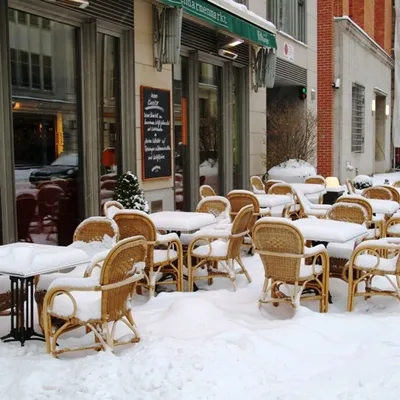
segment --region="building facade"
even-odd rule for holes
[[[6,243],[20,240],[59,245],[70,244],[75,226],[86,217],[101,214],[104,202],[112,198],[117,177],[124,171],[133,171],[138,177],[152,211],[180,209],[193,210],[198,201],[198,189],[201,184],[210,184],[218,194],[226,194],[230,189],[247,187],[250,175],[264,173],[262,158],[266,129],[266,87],[274,84],[277,48],[275,26],[266,20],[266,1],[250,0],[248,6],[220,0],[167,0],[163,1],[123,0],[112,2],[105,0],[7,0],[0,3],[0,53],[2,61],[0,69],[0,172],[1,242]]]
[[[392,1],[382,0],[344,1],[318,1],[318,91],[320,95],[318,103],[318,171],[325,176],[335,175],[341,179],[352,178],[357,174],[371,174],[390,170],[393,146],[391,139],[392,84],[393,61],[392,56]]]
[[[277,150],[286,139],[282,133],[282,126],[287,125],[298,126],[300,118],[304,120],[306,108],[316,116],[318,91],[317,90],[317,0],[297,0],[293,1],[277,0],[269,0],[267,6],[267,18],[276,25],[278,45],[276,75],[274,87],[267,90],[268,135],[267,152],[267,169],[282,161],[283,153]]]

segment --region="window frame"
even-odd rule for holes
[[[351,133],[351,149],[352,153],[356,153],[360,154],[364,153],[365,149],[365,87],[359,84],[353,82],[352,87],[352,102]]]

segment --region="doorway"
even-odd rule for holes
[[[385,172],[386,168],[385,161],[385,154],[386,140],[385,136],[386,124],[386,117],[385,113],[386,105],[386,97],[382,95],[377,94],[375,99],[376,105],[375,116],[374,120],[375,140],[375,173],[381,173]]]

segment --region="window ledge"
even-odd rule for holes
[[[287,38],[292,40],[293,41],[306,48],[308,48],[308,45],[301,41],[288,34],[283,31],[279,30],[277,30],[277,34],[278,33],[283,36]]]

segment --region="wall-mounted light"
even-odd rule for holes
[[[234,47],[243,43],[244,41],[241,39],[235,39],[235,40],[227,44],[226,47]]]
[[[66,2],[71,3],[77,6],[78,8],[83,9],[87,8],[89,5],[89,1],[87,0],[65,0]],[[54,2],[61,1],[62,0],[45,0],[44,1],[56,3]]]
[[[385,111],[386,118],[387,120],[390,114],[390,111],[389,104],[386,104]]]
[[[218,54],[222,57],[232,60],[235,60],[238,56],[238,54],[228,50],[224,49],[219,49],[218,52]]]
[[[371,106],[372,114],[373,116],[376,110],[376,100],[374,99],[373,98]]]

